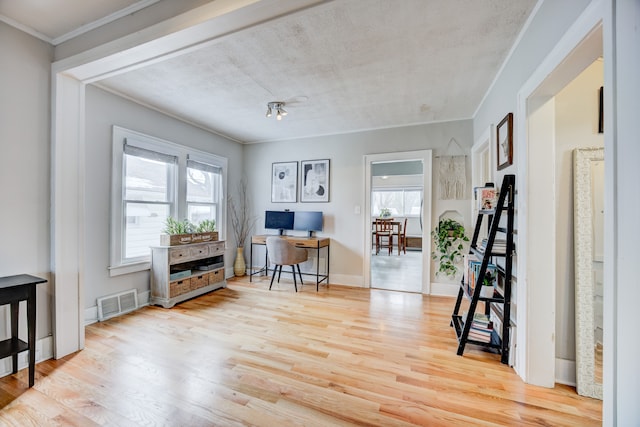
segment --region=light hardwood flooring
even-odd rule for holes
[[[462,358],[456,355],[457,342],[448,323],[454,300],[445,297],[324,285],[316,294],[315,285],[307,284],[297,294],[283,274],[283,281],[268,292],[269,278],[230,280],[227,287],[169,309],[151,307],[86,327],[86,349],[57,361],[47,361],[37,364],[35,387],[27,389],[27,370],[0,379],[0,425],[24,426],[89,425],[127,426],[417,426],[585,426],[601,424],[601,401],[578,396],[572,387],[558,385],[553,390],[524,384],[511,368],[499,363],[499,356],[470,346]]]

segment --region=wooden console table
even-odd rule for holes
[[[329,268],[329,262],[330,238],[324,237],[283,236],[274,236],[285,239],[297,247],[316,250],[317,257],[316,268],[316,273],[303,273],[301,274],[315,276],[316,280],[316,290],[318,291],[320,282],[321,284],[324,280],[328,286]],[[268,266],[268,254],[265,250],[265,264],[257,271],[253,272],[253,251],[254,245],[259,245],[266,246],[266,238],[275,235],[253,235],[251,241],[249,268],[250,273],[249,276],[251,282],[254,275],[262,273],[267,274],[269,269]],[[325,274],[320,274],[319,265],[320,252],[321,248],[326,248]]]
[[[47,280],[34,276],[24,274],[12,276],[0,277],[0,305],[10,304],[11,308],[11,337],[0,342],[0,358],[12,356],[12,373],[16,375],[18,368],[18,353],[28,350],[29,387],[34,386],[35,370],[36,315],[36,285],[47,282]],[[19,305],[20,301],[26,301],[27,305],[27,314],[28,344],[18,338],[18,327]]]

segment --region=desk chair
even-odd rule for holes
[[[300,278],[301,286],[303,283],[299,264],[307,260],[308,256],[307,250],[303,248],[299,248],[279,237],[271,236],[266,239],[267,250],[270,261],[276,265],[274,269],[269,289],[270,291],[277,271],[278,271],[278,284],[283,265],[290,265],[292,269],[294,283],[294,287],[297,293],[297,288],[295,266],[297,268]]]
[[[393,226],[391,221],[376,219],[375,222],[375,230],[376,252],[376,256],[379,252],[381,247],[388,247],[389,255],[391,255],[393,246]]]

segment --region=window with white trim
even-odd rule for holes
[[[196,225],[203,220],[215,220],[217,229],[222,239],[224,235],[225,189],[227,159],[136,132],[113,126],[113,147],[110,272],[112,276],[148,269],[150,261],[150,247],[159,244],[159,237],[165,227],[166,218],[171,216],[179,220],[187,219]]]

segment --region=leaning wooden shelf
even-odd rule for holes
[[[451,325],[454,329],[458,342],[457,355],[463,355],[467,343],[493,349],[501,354],[501,362],[507,364],[509,360],[510,311],[511,297],[511,282],[514,245],[513,240],[515,175],[505,175],[501,188],[495,210],[483,210],[479,212],[469,252],[481,262],[473,293],[471,293],[467,284],[462,279],[453,313],[451,317]],[[500,335],[495,329],[490,331],[490,341],[486,342],[473,339],[469,335],[476,310],[479,302],[484,302],[484,314],[489,316],[492,311],[498,318],[503,326]],[[489,264],[494,264],[497,274],[503,278],[504,285],[501,292],[495,291],[493,297],[481,297],[481,289]],[[478,246],[478,240],[482,224],[487,219],[488,232],[486,246]],[[503,235],[505,244],[504,250],[493,250],[497,234]],[[465,318],[460,312],[463,298],[469,299],[470,305]],[[507,223],[506,227],[500,225],[500,219],[505,212]],[[491,263],[496,258],[500,258],[504,261],[500,263]]]

